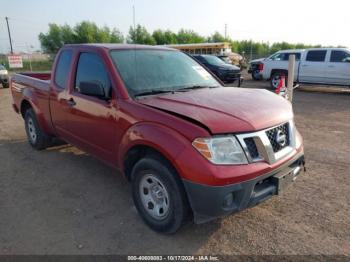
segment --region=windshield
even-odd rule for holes
[[[131,96],[147,92],[166,91],[174,91],[188,87],[197,86],[218,86],[219,84],[207,71],[194,60],[185,54],[177,51],[161,50],[141,50],[117,50],[111,51],[111,57],[118,71],[121,76],[128,91]]]
[[[221,66],[227,64],[224,61],[219,58],[215,56],[208,55],[204,55],[202,56],[209,64],[214,65]]]

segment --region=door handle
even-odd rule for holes
[[[336,66],[332,65],[327,66],[330,68],[334,68]]]
[[[309,65],[303,64],[302,63],[302,67],[307,67]]]
[[[71,98],[67,100],[67,102],[68,106],[73,107],[77,104],[76,103],[73,98]]]

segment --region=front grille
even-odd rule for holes
[[[246,145],[250,155],[252,159],[255,159],[259,157],[259,153],[254,140],[253,138],[245,138],[244,141]]]
[[[289,126],[287,122],[286,124],[284,124],[274,128],[267,131],[266,130],[266,134],[270,142],[274,152],[276,153],[277,152],[290,145],[289,136]],[[283,136],[285,137],[285,143],[283,143],[282,135]],[[280,141],[279,139],[280,137]]]

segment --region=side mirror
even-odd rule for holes
[[[350,57],[346,57],[344,60],[344,62],[346,62],[350,63]]]
[[[82,82],[84,81],[80,82],[79,87],[77,88],[80,93],[83,94],[90,96],[94,96],[103,99],[107,98],[106,97],[105,91],[102,84],[101,83],[97,81],[93,82]]]

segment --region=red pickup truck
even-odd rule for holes
[[[134,203],[142,219],[154,230],[166,233],[175,232],[189,217],[198,223],[233,213],[255,205],[279,193],[304,170],[304,156],[302,139],[294,124],[291,103],[269,91],[229,87],[224,87],[218,79],[189,56],[179,51],[168,48],[132,45],[81,44],[64,46],[57,55],[52,73],[24,73],[14,75],[11,80],[14,110],[23,116],[29,142],[35,149],[42,150],[49,146],[54,138],[59,138],[78,147],[121,171],[131,183]]]

